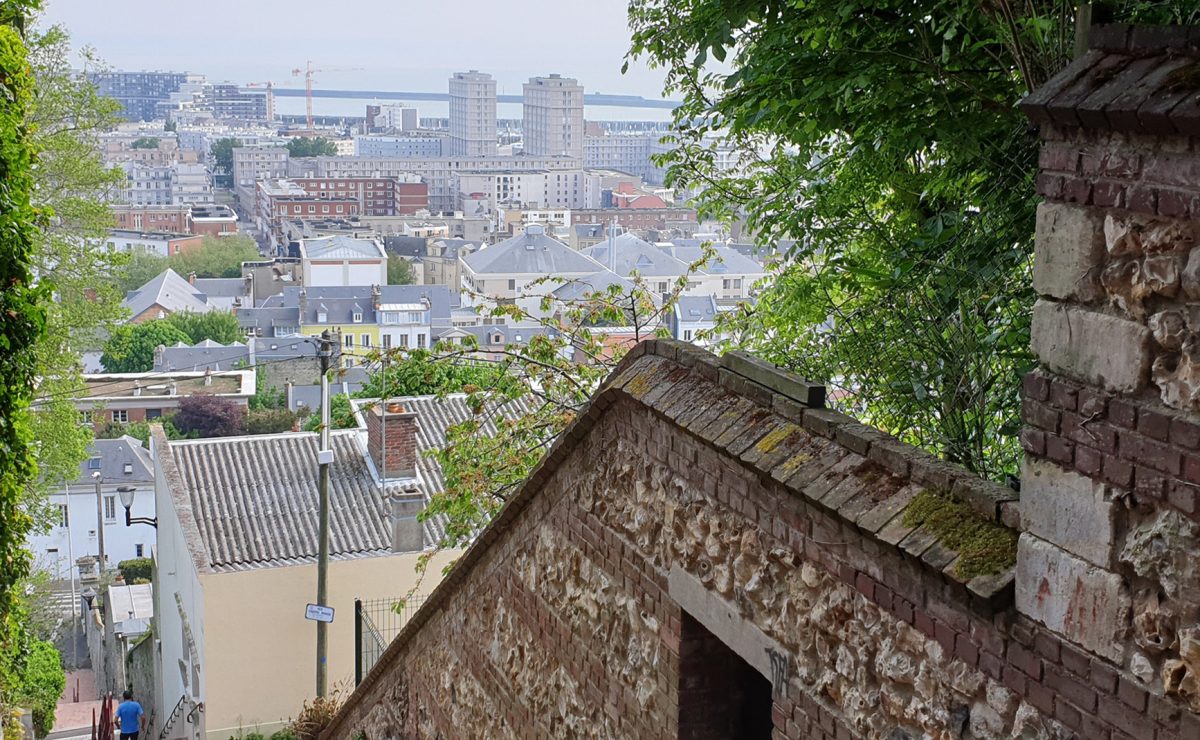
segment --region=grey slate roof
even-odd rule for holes
[[[241,364],[251,365],[250,349],[244,344],[238,343],[223,345],[210,340],[206,340],[192,347],[182,343],[170,347],[166,347],[160,356],[156,355],[156,361],[152,369],[156,372],[173,371],[184,371],[227,370],[236,369]]]
[[[557,298],[564,301],[577,301],[585,299],[588,295],[605,292],[613,284],[619,285],[622,293],[627,295],[636,289],[634,283],[606,269],[593,274],[571,280],[553,291],[553,295]]]
[[[535,225],[527,228],[525,232],[463,257],[463,261],[475,274],[532,274],[577,275],[590,274],[601,270],[604,266],[546,235],[542,226]]]
[[[128,293],[123,305],[131,311],[133,316],[139,315],[155,305],[161,306],[169,312],[191,311],[198,313],[207,312],[214,309],[208,302],[205,294],[175,272],[168,268],[137,290]]]
[[[687,274],[690,262],[685,262],[629,232],[625,232],[612,239],[615,255],[615,272],[623,277],[628,277],[636,270],[642,277],[677,277]],[[592,258],[606,267],[611,267],[608,240],[582,250],[581,253]]]
[[[382,247],[378,242],[368,239],[358,239],[341,234],[331,236],[301,239],[300,244],[301,256],[311,259],[335,259],[382,258],[386,256]]]
[[[306,289],[296,286],[285,288],[281,295],[269,297],[263,306],[274,308],[280,306],[298,308],[301,290],[305,290],[306,308],[303,324],[331,323],[352,324],[355,310],[362,311],[364,324],[374,324],[377,320],[374,309],[370,286],[313,286]],[[451,309],[459,302],[459,295],[446,286],[436,285],[390,285],[380,287],[380,303],[385,304],[419,303],[423,297],[430,301],[430,317],[432,326],[449,326]],[[327,316],[326,322],[318,322],[317,317],[323,306]]]
[[[210,299],[217,298],[233,299],[244,296],[245,290],[245,281],[240,278],[195,278],[195,288],[204,294]]]
[[[263,306],[253,308],[245,307],[239,308],[234,312],[242,329],[256,328],[261,329],[264,337],[272,336],[274,327],[285,326],[295,328],[299,327],[299,312],[296,306],[289,307],[278,305],[279,301],[274,305],[265,305],[279,296],[271,296]]]
[[[681,295],[677,299],[674,309],[675,314],[684,322],[711,322],[715,320],[719,310],[714,296],[697,296]]]
[[[764,269],[759,263],[735,250],[725,246],[714,245],[715,255],[702,266],[703,271],[712,275],[733,274],[764,274]],[[703,248],[699,246],[672,246],[664,248],[664,251],[690,265],[703,258]]]
[[[100,472],[103,480],[107,483],[129,482],[136,483],[150,483],[154,482],[153,464],[148,451],[138,439],[125,435],[114,439],[94,439],[90,446],[88,456],[79,466],[80,474],[74,485],[93,485],[92,473],[97,470],[90,467],[90,460],[100,458]],[[132,472],[127,474],[123,471],[126,463],[132,464]]]
[[[384,240],[384,247],[386,252],[402,256],[419,258],[427,255],[428,240],[424,237],[400,236],[386,236]]]
[[[298,432],[271,435],[172,441],[168,446],[180,473],[186,497],[190,503],[209,566],[218,572],[313,563],[317,555],[317,448],[319,434]],[[361,429],[332,431],[330,554],[333,559],[349,559],[390,554],[390,527],[388,507],[373,468],[367,460],[365,431]],[[445,427],[470,418],[465,395],[460,394],[441,399],[426,397],[401,399],[407,408],[418,413],[418,473],[426,500],[443,486],[440,468],[423,451],[445,444]],[[441,520],[425,522],[426,542],[435,542],[444,533]],[[531,401],[524,398],[505,407],[511,415],[522,411]],[[355,401],[357,407],[369,401]]]

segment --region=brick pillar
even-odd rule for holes
[[[1200,709],[1200,560],[1200,504],[1200,214],[1200,108],[1178,104],[1200,95],[1200,77],[1176,74],[1178,69],[1200,64],[1200,51],[1186,42],[1188,29],[1136,29],[1111,27],[1093,29],[1093,50],[1024,101],[1021,108],[1043,128],[1038,191],[1045,199],[1037,212],[1032,346],[1040,366],[1024,380],[1022,445],[1025,451],[1021,495],[1022,526],[1016,574],[1016,609],[1129,675],[1144,689],[1183,700],[1192,710]]]
[[[410,478],[416,477],[417,436],[417,413],[406,411],[401,403],[393,399],[373,406],[366,414],[368,450],[379,474],[383,479]]]

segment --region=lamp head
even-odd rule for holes
[[[98,481],[101,477],[101,473],[98,471],[96,471],[91,474],[92,479]]]
[[[132,505],[136,489],[134,487],[126,486],[122,486],[117,489],[121,504],[126,509],[130,509]]]

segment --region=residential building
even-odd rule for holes
[[[447,154],[447,138],[444,133],[412,131],[401,135],[385,135],[381,134],[363,135],[355,137],[354,155],[368,157],[407,158],[437,158]]]
[[[128,120],[137,120],[148,121],[157,117],[159,103],[167,101],[171,93],[177,91],[182,83],[203,80],[202,76],[171,72],[114,72],[92,73],[91,78],[97,86],[100,95],[114,99],[122,104],[122,116]]]
[[[175,205],[206,205],[214,203],[211,174],[205,164],[192,164],[178,163],[171,168],[171,203]]]
[[[324,286],[367,286],[387,284],[387,255],[378,239],[357,239],[346,236],[330,236],[318,238],[299,240],[299,251],[303,273],[303,286],[310,288]]]
[[[242,279],[198,279],[191,275],[185,280],[172,269],[168,268],[140,288],[127,294],[122,304],[130,313],[129,324],[164,318],[172,313],[181,312],[203,313],[215,310],[230,310],[236,297],[241,294]],[[213,290],[215,294],[211,295],[205,289]]]
[[[449,81],[449,145],[446,154],[457,157],[495,157],[497,149],[496,83],[490,74],[471,70],[453,74]]]
[[[135,231],[115,229],[110,231],[105,244],[109,251],[138,252],[152,253],[165,257],[179,254],[193,249],[197,249],[202,245],[204,237],[197,235],[171,233]]]
[[[165,165],[149,165],[126,160],[118,165],[124,172],[125,179],[120,198],[126,203],[136,205],[169,205],[212,204],[213,200],[211,177],[205,165],[180,163]]]
[[[695,209],[670,207],[666,208],[618,209],[614,208],[584,209],[572,209],[572,225],[585,224],[602,224],[606,226],[615,220],[617,225],[628,231],[644,231],[648,230],[665,231],[676,230],[684,236],[690,236],[698,230],[697,217]]]
[[[579,160],[570,157],[554,156],[497,156],[488,157],[449,157],[409,159],[378,157],[318,157],[297,159],[288,163],[289,177],[403,177],[414,174],[427,184],[430,210],[435,213],[453,212],[459,210],[461,201],[460,192],[452,176],[458,172],[481,171],[501,171],[524,172],[540,170],[579,170]]]
[[[394,132],[413,132],[419,128],[418,109],[410,104],[400,103],[389,103],[377,106],[371,118],[368,122],[369,128],[378,129]]]
[[[642,282],[646,290],[656,295],[663,295],[674,291],[678,280],[686,276],[689,282],[689,293],[694,289],[702,289],[702,275],[699,270],[693,270],[688,262],[682,260],[628,232],[609,237],[593,246],[581,250],[581,254],[588,256],[622,278],[631,279],[636,275]]]
[[[669,145],[661,142],[664,132],[660,131],[640,132],[589,134],[585,137],[583,162],[586,168],[612,169],[638,176],[648,182],[662,184],[665,173],[664,168],[652,161],[652,156],[669,151]]]
[[[534,209],[568,209],[583,206],[582,170],[551,170],[513,172],[508,170],[474,170],[457,172],[451,177],[461,197],[460,206],[467,211],[469,201],[481,201],[487,204],[488,211],[494,214],[503,206],[520,208],[527,207]]]
[[[263,179],[274,179],[286,177],[289,157],[287,147],[282,145],[265,145],[234,148],[232,160],[234,183],[235,187],[248,187],[252,189],[256,182]]]
[[[230,206],[213,204],[203,205],[196,204],[190,207],[190,228],[188,233],[210,236],[223,236],[238,233],[238,216]]]
[[[192,234],[212,236],[221,236],[238,232],[238,217],[232,209],[223,205],[140,205],[116,204],[111,207],[118,230],[181,234]]]
[[[699,346],[710,346],[723,337],[715,332],[718,318],[721,312],[729,309],[720,305],[714,295],[682,295],[677,297],[665,319],[672,338]]]
[[[719,300],[730,301],[747,299],[754,295],[756,283],[765,277],[766,271],[759,263],[734,249],[722,245],[698,246],[668,246],[663,248],[668,254],[689,265],[700,265],[691,281],[698,283],[694,288],[689,286],[689,295],[716,295]],[[706,250],[712,250],[711,256],[705,254]]]
[[[83,374],[83,392],[73,401],[80,412],[82,423],[90,425],[99,433],[109,424],[125,424],[155,420],[174,412],[182,398],[195,395],[215,395],[226,399],[244,408],[248,405],[248,399],[255,394],[255,371],[251,369],[216,372],[134,373]]]
[[[309,195],[324,199],[344,200],[351,197],[359,202],[358,213],[367,216],[383,216],[412,215],[428,209],[428,187],[418,176],[411,174],[404,178],[395,177],[361,178],[352,177],[340,178],[293,178],[288,181],[302,187]]]
[[[483,247],[483,241],[449,238],[430,238],[424,255],[421,259],[425,284],[452,286],[457,290],[462,284],[461,280],[462,274],[460,257]]]
[[[288,385],[311,385],[320,375],[320,364],[318,356],[318,342],[311,337],[299,337],[299,320],[293,311],[292,327],[289,336],[249,333],[245,343],[237,342],[226,345],[207,340],[192,346],[181,344],[171,347],[163,347],[155,353],[154,372],[214,372],[245,367],[255,367],[259,384],[266,389],[283,389]],[[245,317],[252,317],[255,312],[248,309]],[[244,318],[239,309],[239,320]]]
[[[584,156],[584,118],[583,87],[574,79],[552,74],[546,77],[532,77],[523,87],[523,132],[524,152],[536,156],[562,156],[569,157],[582,164]]]
[[[155,702],[163,708],[183,703],[185,712],[158,714],[150,733],[157,737],[192,737],[224,740],[248,727],[267,734],[283,727],[313,693],[316,658],[312,623],[304,618],[304,605],[313,601],[317,554],[317,434],[304,432],[201,440],[169,441],[156,429],[152,440],[158,517],[156,630],[161,647]],[[327,601],[336,616],[328,626],[327,674],[330,685],[353,681],[357,659],[353,615],[355,599],[400,599],[419,583],[422,592],[436,588],[443,568],[459,554],[453,550],[433,554],[420,584],[415,565],[442,536],[442,521],[435,516],[421,523],[416,517],[441,488],[441,470],[427,452],[444,444],[447,427],[473,417],[464,395],[447,398],[402,398],[357,405],[358,428],[331,432],[331,511],[330,554]],[[527,406],[519,402],[499,411],[501,417],[521,413]],[[259,512],[255,517],[233,512]]]
[[[154,530],[144,527],[126,528],[118,488],[132,488],[134,507],[139,516],[154,516],[153,473],[148,451],[137,438],[122,436],[113,439],[95,439],[90,444],[87,459],[80,463],[77,477],[49,494],[47,505],[52,517],[48,529],[29,536],[28,545],[38,567],[51,574],[55,581],[68,582],[81,576],[76,563],[81,558],[91,558],[85,569],[94,569],[94,559],[98,558],[98,529],[103,527],[106,560],[110,569],[123,560],[150,556]],[[96,493],[97,480],[100,484],[99,512]],[[95,572],[88,570],[87,574],[90,583]]]
[[[461,257],[463,301],[467,306],[484,306],[514,303],[533,316],[548,315],[540,300],[565,282],[590,276],[605,269],[603,265],[546,235],[544,227],[536,224],[527,227],[523,233]]]

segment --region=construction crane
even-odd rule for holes
[[[309,131],[314,131],[313,108],[313,77],[315,73],[332,72],[361,71],[364,68],[341,68],[315,69],[311,60],[306,62],[306,69],[294,68],[291,73],[295,77],[304,76],[306,88],[306,107],[307,127]]]
[[[247,88],[266,87],[266,118],[268,123],[274,122],[274,108],[273,81],[267,81],[265,82],[252,82],[245,85]]]

